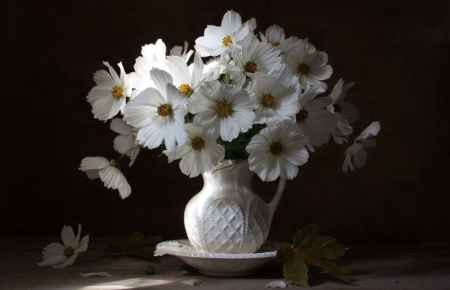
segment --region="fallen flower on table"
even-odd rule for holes
[[[55,242],[50,244],[45,247],[43,252],[43,258],[45,260],[37,265],[44,266],[48,265],[52,267],[57,269],[61,269],[73,264],[77,258],[78,254],[87,250],[88,246],[89,236],[86,234],[80,242],[81,224],[78,224],[78,232],[76,238],[71,226],[64,226],[61,232],[61,236],[64,245]]]
[[[112,277],[112,275],[107,272],[100,272],[86,273],[84,274],[80,272],[80,275],[86,278],[86,277],[97,276],[108,277]]]

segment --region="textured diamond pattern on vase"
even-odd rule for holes
[[[212,200],[210,204],[204,208],[203,216],[200,220],[200,234],[203,246],[210,252],[218,252],[237,253],[242,245],[244,232],[244,223],[243,212],[239,204],[234,200],[230,198],[217,198]]]

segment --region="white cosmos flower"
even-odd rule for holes
[[[134,127],[139,128],[137,139],[141,145],[152,149],[160,146],[163,141],[168,150],[173,151],[176,145],[181,145],[185,143],[187,136],[184,127],[184,118],[186,111],[187,98],[172,84],[173,80],[171,76],[166,72],[155,68],[150,73],[156,88],[148,88],[135,97],[135,99],[126,106],[123,111],[125,121]]]
[[[79,170],[86,172],[87,176],[92,179],[100,178],[106,188],[118,189],[120,195],[123,200],[131,194],[131,188],[122,172],[116,167],[118,163],[116,160],[109,160],[103,157],[85,157],[82,161]]]
[[[173,84],[177,89],[188,97],[195,91],[204,79],[203,78],[204,65],[201,58],[199,53],[195,53],[194,61],[189,67],[186,63],[183,58],[176,56],[171,56],[167,57],[166,64],[167,71],[173,78]],[[205,76],[206,80],[210,80],[214,74],[211,73]]]
[[[118,152],[122,154],[126,154],[130,158],[130,162],[129,166],[133,165],[139,153],[140,149],[139,143],[136,138],[137,129],[125,123],[126,122],[119,118],[114,118],[111,122],[110,127],[113,131],[120,134],[114,139],[114,149]]]
[[[298,105],[297,103],[301,88],[297,76],[293,75],[286,65],[282,65],[279,70],[275,70],[265,76],[258,77],[247,87],[255,94],[257,101],[255,123],[265,123],[271,126],[283,120],[291,120],[298,110]]]
[[[307,139],[299,133],[295,131],[293,124],[285,121],[273,126],[262,129],[259,134],[254,136],[245,150],[250,153],[249,162],[250,170],[255,171],[263,181],[272,181],[280,177],[284,179],[292,179],[298,175],[298,166],[307,162],[309,155],[305,147]]]
[[[228,51],[230,42],[236,44],[249,34],[251,30],[256,24],[254,20],[242,24],[241,15],[231,10],[225,13],[222,20],[221,26],[208,25],[204,32],[204,36],[197,38],[195,48],[197,52],[201,53],[201,57],[210,56],[218,56]]]
[[[308,89],[308,87],[317,83],[330,77],[333,71],[331,66],[327,65],[328,57],[325,52],[316,51],[315,47],[309,43],[305,45],[298,45],[291,51],[289,51],[282,55],[283,62],[287,64],[291,69],[293,73],[298,75],[303,89]]]
[[[88,235],[84,236],[80,242],[81,224],[78,224],[78,232],[76,238],[71,226],[64,226],[61,232],[61,237],[64,244],[56,243],[52,243],[46,246],[42,252],[43,256],[43,262],[37,264],[40,266],[51,266],[57,269],[61,269],[73,264],[77,258],[78,254],[87,250],[88,247],[89,237]]]
[[[324,83],[316,83],[303,93],[299,99],[299,110],[296,116],[298,127],[302,133],[309,141],[313,146],[320,147],[323,143],[327,143],[331,133],[335,131],[337,121],[335,115],[327,110],[326,107],[331,104],[331,97],[326,97],[314,98],[319,94],[325,92],[327,85]]]
[[[223,146],[217,144],[215,139],[211,135],[207,134],[203,128],[194,126],[193,124],[186,124],[186,129],[188,136],[188,141],[177,150],[175,158],[171,158],[170,153],[165,151],[165,153],[169,158],[169,163],[174,159],[181,158],[179,166],[182,172],[192,178],[197,176],[202,173],[209,171],[213,166],[217,166],[224,158],[225,154],[225,150]]]
[[[307,39],[303,40],[296,37],[290,37],[286,39],[284,29],[276,25],[272,25],[266,29],[265,34],[259,31],[260,38],[262,42],[270,43],[276,49],[282,54],[293,50],[297,46],[302,46],[308,43]]]
[[[379,122],[372,122],[354,141],[352,145],[348,147],[345,153],[346,156],[343,164],[342,169],[346,174],[349,168],[351,171],[355,171],[355,167],[361,167],[365,166],[367,158],[367,154],[364,148],[371,148],[375,147],[376,143],[376,139],[368,139],[375,136],[376,136],[380,130],[380,126]]]
[[[212,81],[204,82],[194,94],[189,98],[188,109],[191,113],[196,114],[193,121],[194,125],[198,127],[204,127],[213,138],[221,137],[224,141],[231,141],[235,138],[242,132],[246,132],[252,127],[255,114],[253,111],[256,107],[256,99],[253,93],[236,85],[235,86],[222,84],[219,81],[213,80]]]
[[[281,58],[278,56],[279,52],[270,44],[262,42],[250,35],[249,35],[242,41],[242,49],[240,49],[234,45],[230,45],[230,48],[235,64],[227,64],[227,70],[235,83],[239,85],[243,85],[247,76],[253,79],[258,76],[267,74],[272,69],[277,69],[281,64]]]
[[[212,74],[211,79],[215,80],[219,79],[221,74],[226,70],[226,63],[222,65],[221,58],[222,57],[215,57],[217,58],[212,58],[207,61],[204,65],[203,73],[202,75],[202,79],[205,79],[207,76]]]
[[[87,101],[92,105],[92,112],[96,118],[102,121],[105,121],[114,117],[126,104],[126,98],[131,96],[133,85],[130,76],[125,74],[125,72],[121,62],[118,64],[120,71],[120,77],[116,72],[109,64],[108,62],[103,62],[105,66],[107,66],[109,70],[109,75],[106,70],[99,70],[94,73],[94,81],[98,85],[92,88],[87,97]]]
[[[333,135],[335,142],[339,144],[343,144],[343,142],[347,142],[346,136],[350,136],[353,132],[353,128],[349,125],[358,119],[358,111],[354,105],[345,101],[344,102],[346,91],[354,85],[354,82],[343,85],[343,81],[341,78],[336,84],[333,89],[330,96],[332,100],[332,104],[330,104],[327,108],[330,112],[334,113],[337,118],[337,127]]]
[[[141,52],[142,56],[140,56],[136,59],[134,67],[134,72],[130,73],[131,78],[132,77],[135,87],[132,98],[133,98],[137,95],[142,91],[149,87],[154,87],[154,83],[150,75],[150,71],[154,68],[165,69],[164,63],[166,56],[166,46],[160,38],[155,44],[148,44],[143,46]]]
[[[193,50],[187,50],[188,46],[188,44],[185,40],[184,45],[184,47],[179,46],[175,46],[170,50],[169,54],[172,56],[177,56],[182,58],[187,63],[194,52]]]

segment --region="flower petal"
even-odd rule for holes
[[[75,239],[75,236],[72,227],[68,226],[63,226],[63,228],[61,232],[61,237],[63,241],[64,246],[67,247],[72,246]]]

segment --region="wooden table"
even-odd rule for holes
[[[77,261],[71,266],[60,270],[49,267],[41,267],[37,265],[42,259],[41,249],[52,242],[61,242],[60,237],[0,237],[0,289],[34,289],[38,290],[69,289],[91,290],[100,289],[190,289],[194,286],[183,285],[181,281],[192,278],[202,279],[202,283],[194,289],[265,289],[266,284],[276,280],[282,280],[282,265],[274,261],[260,269],[257,273],[247,277],[225,278],[200,275],[197,270],[186,265],[176,257],[163,256],[155,274],[147,276],[144,272],[148,262],[142,259],[128,256],[113,258],[104,257],[93,261]],[[354,280],[355,286],[345,285],[324,271],[311,271],[309,281],[311,286],[316,289],[450,289],[450,245],[434,244],[435,245],[381,246],[351,246],[345,256],[338,259],[338,264],[351,271],[348,277]],[[104,242],[116,242],[118,238],[91,238],[88,251],[79,256],[85,260],[101,255]],[[79,272],[108,272],[113,277],[95,277],[83,278]],[[302,289],[288,283],[290,289]]]

